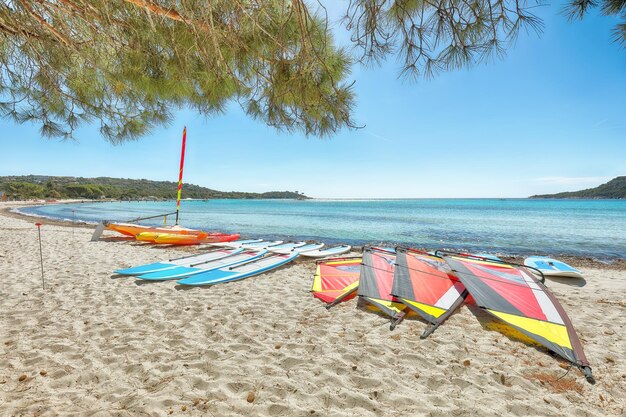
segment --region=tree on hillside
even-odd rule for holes
[[[350,117],[353,104],[351,85],[346,81],[352,61],[346,51],[334,45],[322,1],[278,0],[1,0],[0,8],[0,113],[20,123],[39,122],[43,136],[70,136],[81,123],[97,122],[104,137],[116,142],[145,135],[152,127],[167,124],[177,108],[192,108],[204,116],[222,112],[229,101],[236,100],[249,115],[278,128],[303,131],[308,134],[326,135],[346,126],[354,126]],[[349,0],[345,22],[363,62],[375,62],[396,53],[403,63],[403,73],[410,76],[430,76],[438,72],[464,67],[502,54],[522,30],[540,32],[543,26],[542,20],[531,12],[542,0]],[[571,19],[582,17],[592,8],[599,6],[604,14],[626,17],[626,0],[568,0],[565,11]],[[626,25],[623,21],[614,29],[615,40],[626,46]]]
[[[10,182],[5,185],[7,194],[11,198],[15,200],[41,198],[43,198],[45,194],[45,190],[42,186],[25,182]]]

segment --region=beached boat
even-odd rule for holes
[[[185,228],[180,226],[162,227],[155,227],[129,223],[124,223],[104,222],[105,229],[115,231],[124,235],[135,237],[139,234],[144,233],[160,233],[179,234],[190,235],[192,234],[207,233],[202,231],[193,229]]]
[[[202,233],[204,234],[190,235],[166,234],[160,234],[154,239],[154,243],[159,244],[184,245],[190,245],[220,242],[230,242],[239,239],[240,235],[238,234],[210,233]]]

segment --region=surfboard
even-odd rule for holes
[[[263,241],[263,239],[247,239],[245,240],[238,240],[230,242],[216,242],[207,244],[210,246],[225,247],[240,247],[245,244],[254,243]]]
[[[245,250],[241,248],[234,248],[232,249],[219,249],[199,254],[171,259],[166,261],[148,264],[114,271],[116,274],[125,275],[140,275],[173,268],[181,266],[188,266],[197,263],[207,262],[232,256]]]
[[[296,253],[289,254],[273,254],[265,257],[241,264],[222,268],[206,272],[177,281],[178,284],[192,286],[214,285],[220,283],[228,282],[243,279],[266,272],[279,267],[294,260],[300,254]]]
[[[581,271],[561,261],[546,257],[536,256],[529,257],[524,260],[524,265],[538,269],[546,276],[562,277],[583,278]]]
[[[248,250],[229,257],[206,262],[198,263],[185,266],[181,266],[137,276],[139,279],[151,281],[160,281],[178,279],[199,274],[216,269],[248,262],[260,258],[266,254],[267,250],[256,251]]]
[[[292,252],[296,252],[302,254],[318,250],[324,246],[324,243],[310,243],[291,249],[287,250],[285,249],[271,250],[272,252],[277,253],[287,254]]]
[[[306,257],[319,258],[325,257],[334,256],[346,253],[350,251],[352,247],[349,245],[341,245],[339,246],[331,247],[324,249],[313,250],[307,251],[302,251],[301,255]]]
[[[269,246],[268,248],[271,252],[286,251],[291,251],[295,249],[295,248],[302,247],[306,245],[306,241],[301,241],[299,242],[288,242],[276,245]]]
[[[267,248],[278,245],[282,244],[284,242],[281,240],[277,240],[275,241],[263,241],[248,243],[241,245],[244,248],[254,249]]]

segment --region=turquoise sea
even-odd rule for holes
[[[536,254],[589,256],[601,259],[626,258],[626,200],[541,200],[519,199],[407,199],[403,200],[235,200],[182,201],[181,224],[188,227],[241,233],[245,237],[256,237],[290,239],[317,239],[329,244],[343,242],[355,245],[372,244],[405,244],[428,249],[443,248],[517,255]],[[113,202],[52,205],[24,208],[22,212],[55,218],[94,221],[103,219],[122,221],[142,216],[171,212],[175,210],[175,201],[160,202]],[[141,224],[160,225],[163,220],[155,219]]]

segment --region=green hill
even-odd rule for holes
[[[145,199],[151,200],[172,199],[176,198],[177,183],[169,181],[154,181],[142,179],[127,179],[104,177],[93,178],[30,175],[26,176],[8,176],[0,177],[0,191],[4,191],[11,200],[42,198],[57,199],[72,198],[138,200]],[[306,199],[310,198],[296,191],[274,191],[263,193],[238,192],[234,191],[229,192],[219,191],[192,184],[184,184],[183,193],[183,198],[206,199]]]
[[[597,187],[573,192],[564,192],[555,194],[539,195],[532,196],[529,198],[569,198],[592,199],[626,199],[626,176],[621,176],[615,178],[608,182]]]

